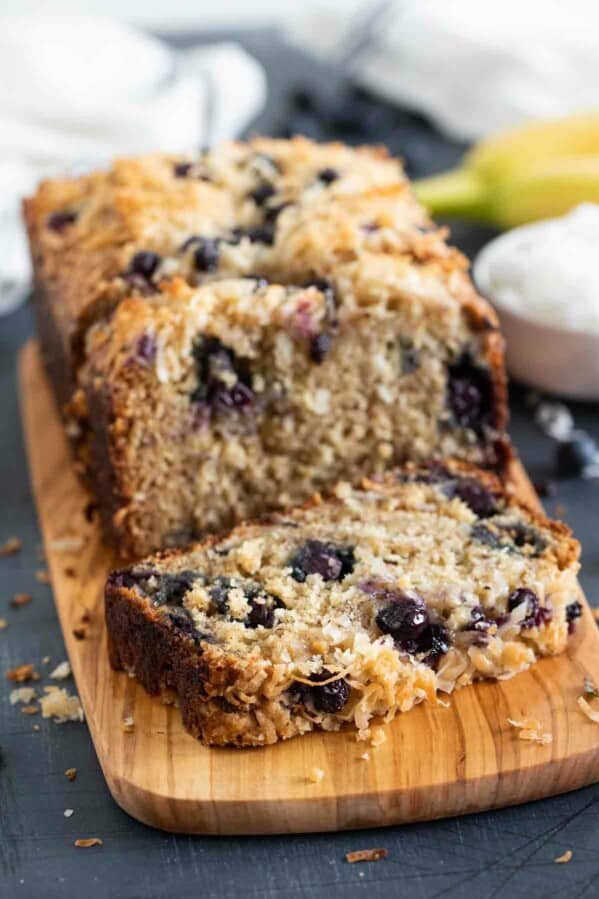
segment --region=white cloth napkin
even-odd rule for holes
[[[106,163],[111,157],[155,150],[183,152],[236,136],[262,108],[266,97],[266,77],[261,65],[238,45],[228,42],[176,52],[156,38],[106,18],[87,16],[24,16],[0,17],[0,314],[16,307],[26,296],[30,278],[28,255],[20,217],[20,200],[43,177],[84,171]]]
[[[371,41],[351,65],[352,74],[360,82],[389,99],[428,114],[443,131],[459,139],[474,139],[526,119],[555,117],[581,110],[599,108],[599,2],[593,0],[496,0],[399,0],[377,4],[382,11]],[[345,45],[346,19],[335,7],[335,2],[322,0],[318,7],[297,20],[289,32],[305,49],[329,59]]]

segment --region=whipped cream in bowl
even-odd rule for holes
[[[473,267],[474,280],[480,292],[487,297],[497,310],[506,339],[507,366],[511,374],[527,384],[568,398],[599,400],[599,204],[585,203],[561,218],[542,221],[517,228],[494,239],[478,254]]]

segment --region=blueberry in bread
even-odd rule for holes
[[[44,183],[25,207],[36,274],[36,308],[44,357],[86,477],[97,495],[105,533],[125,556],[139,555],[233,525],[235,521],[301,501],[328,484],[380,472],[404,461],[452,456],[500,471],[509,452],[505,431],[507,409],[502,341],[493,311],[473,290],[463,257],[449,247],[414,200],[399,164],[379,151],[306,141],[257,139],[246,144],[232,143],[192,159],[156,156],[116,162],[110,170],[84,178]]]
[[[447,462],[443,465],[409,466],[353,487],[341,482],[325,500],[318,495],[302,508],[272,515],[268,521],[241,525],[222,537],[213,536],[184,550],[163,552],[110,575],[105,594],[111,665],[134,674],[149,693],[169,696],[178,702],[186,729],[209,745],[262,746],[316,729],[334,730],[348,724],[366,738],[373,717],[391,720],[396,713],[482,678],[507,678],[531,666],[539,656],[562,652],[580,614],[576,579],[579,546],[563,525],[538,517],[508,497],[495,476],[462,463]]]

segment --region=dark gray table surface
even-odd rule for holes
[[[279,837],[207,838],[174,836],[150,829],[129,818],[109,797],[85,724],[58,725],[23,715],[9,704],[7,688],[0,697],[0,897],[114,899],[212,897],[370,897],[409,896],[413,899],[440,897],[599,897],[599,785],[532,804],[437,822],[368,831]],[[0,320],[0,543],[13,533],[24,541],[21,554],[0,560],[0,616],[8,619],[9,627],[0,633],[0,670],[51,656],[47,671],[66,656],[50,588],[38,582],[40,534],[31,494],[18,405],[15,368],[17,351],[33,330],[29,307]],[[290,85],[302,81],[325,93],[337,83],[330,72],[283,44],[274,32],[244,33],[243,40],[264,62],[272,79],[269,106],[255,127],[265,133],[278,129],[287,116],[284,98]],[[591,602],[599,598],[599,484],[572,480],[559,482],[559,495],[547,503],[549,512],[559,509],[582,542],[585,554],[581,580]],[[384,117],[379,136],[404,153],[416,173],[443,168],[459,155],[460,149],[440,139],[417,117]],[[533,477],[544,478],[552,467],[552,445],[533,425],[523,389],[512,389],[512,437]],[[347,851],[374,846],[388,847],[389,858],[376,864],[348,865],[344,857]],[[598,407],[574,405],[577,423],[599,436]],[[471,254],[488,234],[462,226],[453,233],[457,242]],[[7,603],[14,592],[30,592],[34,598],[30,605],[14,611]],[[104,840],[103,848],[75,849],[74,839],[97,835]],[[569,848],[575,853],[570,864],[555,865],[553,859]],[[79,769],[76,782],[68,782],[63,773],[68,766]],[[294,121],[294,127],[311,132],[315,123]],[[339,126],[324,126],[324,137]],[[71,818],[63,817],[66,808],[75,809]]]

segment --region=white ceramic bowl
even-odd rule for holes
[[[565,398],[590,401],[599,399],[599,334],[557,326],[548,325],[503,307],[493,294],[488,275],[490,258],[498,242],[509,240],[513,232],[509,232],[494,239],[480,251],[473,264],[473,276],[478,290],[495,306],[506,341],[506,362],[509,373],[516,379],[536,388]]]

